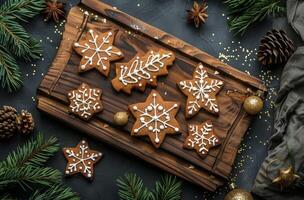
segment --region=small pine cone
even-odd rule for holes
[[[18,131],[23,135],[27,135],[33,132],[35,125],[35,123],[32,114],[25,110],[22,110],[20,115],[18,115],[16,119]]]
[[[274,65],[285,64],[294,51],[294,47],[293,42],[289,38],[286,33],[285,31],[281,30],[274,29],[271,31],[267,32],[266,36],[263,37],[261,41],[258,53],[258,60],[264,65]]]
[[[17,112],[15,108],[8,106],[3,106],[2,110],[1,108],[0,111],[0,140],[4,139],[8,139],[12,137],[16,132],[16,122]]]

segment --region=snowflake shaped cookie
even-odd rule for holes
[[[116,64],[116,77],[112,81],[113,88],[117,91],[123,91],[130,94],[133,88],[137,88],[141,91],[144,91],[147,84],[156,87],[157,85],[157,77],[159,76],[168,75],[167,66],[172,65],[173,61],[175,60],[175,56],[172,52],[161,49],[159,50],[149,52],[143,56],[137,55],[131,60],[127,63],[120,63]]]
[[[193,116],[199,112],[202,107],[207,111],[214,114],[219,114],[219,109],[218,104],[216,98],[217,93],[220,91],[224,84],[223,81],[215,79],[209,78],[206,71],[201,63],[196,67],[192,80],[185,80],[178,83],[180,90],[188,97],[185,110],[185,114],[188,119]]]
[[[74,43],[74,48],[77,53],[82,56],[79,68],[79,72],[84,72],[89,70],[95,68],[102,74],[108,78],[110,71],[110,62],[118,60],[124,57],[121,51],[113,45],[115,34],[111,31],[104,33],[96,33],[92,30],[89,30],[85,38],[83,38],[78,42]]]
[[[184,147],[188,149],[195,149],[198,153],[200,156],[204,157],[208,154],[209,150],[210,149],[220,144],[220,140],[216,134],[214,134],[213,127],[211,120],[209,120],[200,125],[189,125],[188,127],[189,135],[186,139],[184,143]]]
[[[129,106],[129,109],[136,119],[136,121],[132,129],[131,136],[148,136],[153,144],[156,148],[160,147],[160,146],[165,138],[166,134],[176,134],[180,132],[180,127],[175,117],[181,105],[177,102],[164,101],[158,92],[157,93],[154,89],[149,95],[145,102],[141,103],[134,104]]]
[[[63,147],[63,152],[65,157],[68,162],[66,166],[65,173],[67,175],[73,175],[79,173],[80,173],[87,178],[91,179],[93,178],[94,170],[93,168],[94,164],[98,162],[102,156],[102,153],[97,151],[91,150],[88,145],[88,143],[84,140],[82,140],[76,147],[64,148]]]
[[[103,110],[103,107],[100,98],[101,98],[102,90],[97,88],[92,88],[88,85],[84,83],[81,84],[78,89],[69,92],[68,94],[68,98],[70,102],[69,108],[72,113],[76,115],[85,120],[89,120],[93,115],[94,114],[99,112]]]

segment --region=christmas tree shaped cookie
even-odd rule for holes
[[[89,30],[85,37],[78,42],[74,43],[74,48],[77,53],[82,56],[79,68],[79,72],[84,72],[90,70],[94,68],[98,70],[102,74],[108,78],[110,71],[110,62],[118,60],[124,57],[121,51],[113,45],[115,33],[111,31],[103,33],[98,33],[93,30]]]
[[[211,113],[215,114],[219,114],[219,107],[216,98],[217,93],[220,91],[224,84],[223,81],[215,79],[209,78],[206,71],[201,63],[196,67],[193,76],[194,77],[190,80],[179,81],[178,85],[181,91],[187,96],[187,100],[185,114],[188,119],[193,116],[199,112],[201,108],[202,108]]]
[[[157,93],[154,89],[149,95],[145,102],[141,103],[134,104],[129,106],[130,111],[136,119],[136,121],[132,129],[131,136],[148,136],[153,144],[156,148],[160,147],[160,146],[165,138],[166,134],[176,134],[180,131],[180,127],[175,117],[181,105],[177,102],[164,101],[158,92]]]
[[[209,150],[210,149],[220,144],[220,140],[213,130],[213,126],[211,120],[209,120],[200,125],[189,125],[188,128],[189,134],[184,143],[184,148],[191,149],[195,149],[200,156],[204,157],[208,154]]]
[[[68,94],[68,98],[70,102],[69,108],[71,113],[75,114],[76,115],[85,120],[89,120],[93,115],[94,114],[99,112],[103,110],[103,107],[100,98],[101,98],[102,90],[97,88],[92,88],[88,85],[84,83],[82,83],[79,87],[78,89],[70,91]]]
[[[102,155],[102,153],[97,151],[91,150],[88,145],[88,143],[84,140],[83,140],[75,147],[63,148],[63,152],[65,157],[68,162],[66,166],[65,174],[68,175],[73,175],[79,173],[80,173],[87,178],[91,179],[93,178],[94,170],[93,168],[95,163],[96,163],[101,159]]]
[[[160,49],[161,50],[151,51],[142,56],[137,55],[131,60],[127,63],[122,63],[116,64],[116,77],[112,81],[112,85],[116,91],[123,91],[126,93],[130,94],[133,88],[137,88],[141,91],[144,91],[147,84],[153,86],[157,86],[157,77],[159,76],[168,75],[167,66],[172,65],[175,59],[175,55],[171,52],[166,50]]]

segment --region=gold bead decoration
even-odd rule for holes
[[[230,187],[232,190],[225,196],[224,200],[253,200],[253,197],[250,192],[247,191],[243,189],[238,189],[234,186],[236,185],[232,183],[230,186]]]
[[[125,126],[128,122],[128,120],[129,116],[127,112],[117,112],[114,116],[113,120],[115,125],[120,126]]]
[[[243,106],[245,110],[248,114],[255,115],[259,113],[263,108],[264,104],[262,99],[260,98],[262,97],[252,95],[252,96],[247,97],[244,102]]]

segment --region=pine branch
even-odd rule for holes
[[[30,35],[28,35],[28,34],[20,24],[14,20],[14,17],[8,16],[5,17],[0,15],[0,44],[9,48],[9,49],[12,53],[13,54],[18,57],[27,60],[35,59],[39,58],[42,51],[40,45],[37,45],[37,42],[34,42]]]
[[[269,16],[276,16],[284,14],[287,11],[281,0],[248,0],[247,2],[244,0],[227,0],[224,2],[228,5],[230,20],[227,22],[231,30],[237,32],[235,33],[243,35],[248,28],[252,25],[256,23],[260,22]]]
[[[145,187],[141,178],[134,174],[126,174],[124,177],[120,178],[117,180],[117,184],[119,188],[119,196],[121,200],[150,200],[152,196],[152,193]]]
[[[42,53],[42,49],[40,43],[32,38],[17,21],[22,21],[24,22],[38,14],[44,9],[45,5],[45,0],[7,0],[0,7],[0,53],[4,52],[4,55],[0,55],[0,79],[2,88],[7,88],[9,92],[20,88],[22,83],[21,78],[21,74],[15,60],[12,56],[24,59],[27,61],[40,58]]]
[[[0,168],[7,167],[5,168],[23,167],[27,166],[36,167],[40,167],[44,165],[50,157],[52,157],[59,149],[59,144],[57,143],[57,139],[53,137],[48,139],[46,142],[43,137],[43,136],[40,132],[35,139],[31,140],[26,143],[21,147],[18,147],[17,150],[9,154],[6,160],[2,161],[0,164]]]
[[[40,187],[49,187],[56,183],[59,183],[61,180],[61,174],[58,170],[50,168],[34,168],[30,166],[26,166],[28,167],[14,168],[7,168],[1,167],[0,172],[0,191],[4,192],[6,188],[13,185],[14,186],[19,186],[22,190],[27,191],[27,189],[32,189],[39,186]]]
[[[21,21],[25,21],[28,19],[33,17],[41,12],[45,7],[45,0],[8,0],[1,6],[0,11],[0,15],[4,16],[8,15],[13,17]]]
[[[117,181],[119,189],[119,194],[120,200],[181,200],[181,182],[177,181],[176,177],[169,176],[167,175],[161,178],[161,180],[156,182],[155,187],[155,189],[151,192],[145,187],[141,178],[140,178],[135,174],[126,174],[123,178],[119,178]]]
[[[42,134],[38,134],[36,138],[29,141],[22,146],[17,148],[17,150],[9,154],[6,160],[2,161],[0,164],[0,199],[5,200],[13,200],[30,196],[32,200],[44,200],[48,199],[57,200],[79,200],[76,194],[68,187],[63,185],[61,179],[62,175],[58,170],[46,167],[43,167],[47,160],[57,152],[59,148],[56,137],[51,138],[45,141]],[[21,190],[21,193],[16,192]]]
[[[71,190],[72,189],[61,184],[56,184],[48,189],[47,191],[37,191],[28,199],[31,200],[70,200],[77,200],[81,199]]]
[[[11,91],[19,89],[22,85],[21,74],[19,70],[19,68],[16,62],[16,61],[4,47],[0,45],[0,79],[1,85],[3,88],[7,88],[11,93]]]
[[[0,196],[0,200],[16,200],[18,199],[14,198],[7,194],[3,194],[5,195]]]
[[[29,43],[30,50],[31,52],[30,59],[35,59],[35,60],[39,59],[42,55],[43,51],[41,45],[41,43],[35,39],[34,38],[30,38]]]
[[[156,182],[155,189],[153,192],[153,200],[181,200],[181,182],[177,181],[177,179],[176,177],[165,175],[167,176],[162,177],[161,180]]]
[[[229,15],[235,15],[241,13],[245,10],[246,10],[255,4],[256,0],[227,0],[223,2],[226,4],[227,4],[229,11]]]

